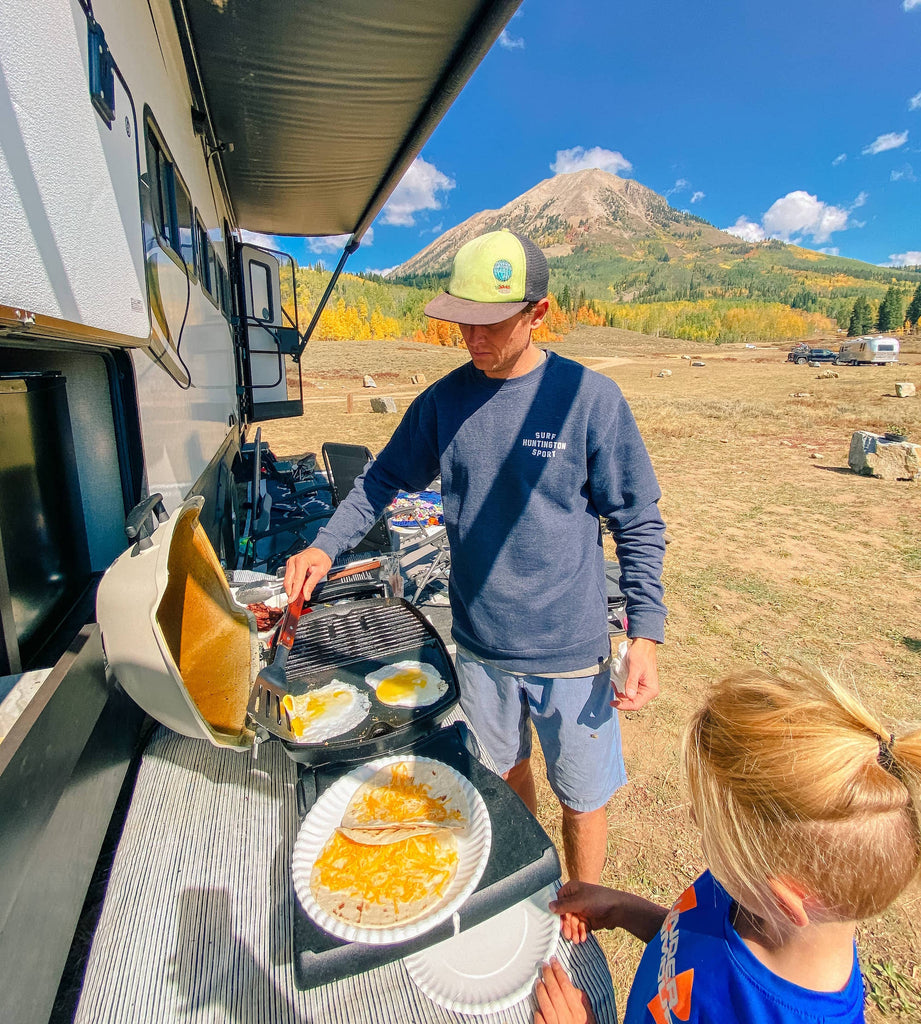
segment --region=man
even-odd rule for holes
[[[536,348],[530,336],[547,313],[549,272],[543,253],[531,240],[504,230],[476,237],[457,252],[447,290],[426,305],[426,315],[458,323],[472,360],[429,387],[411,405],[394,435],[310,547],[289,560],[284,581],[288,595],[309,594],[340,553],[359,540],[399,489],[420,490],[441,473],[445,523],[451,548],[450,594],[462,706],[481,742],[532,813],[536,813],[536,794],[530,763],[531,721],[537,729],[548,766],[548,779],[561,803],[564,855],[570,877],[597,884],[604,864],[607,828],[605,804],[625,779],[616,711],[639,709],[659,692],[655,645],[664,639],[661,573],[665,528],[656,506],[661,493],[632,415],[616,383],[573,362]],[[607,519],[616,541],[628,614],[629,668],[622,690],[612,695],[604,561],[599,516]]]

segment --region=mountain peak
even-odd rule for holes
[[[706,233],[706,245],[720,245],[739,241],[698,218],[672,208],[665,198],[635,180],[623,178],[601,169],[587,169],[549,177],[497,210],[482,211],[448,231],[395,270],[394,276],[422,274],[447,270],[457,249],[467,241],[487,231],[508,228],[532,239],[550,257],[571,255],[576,249],[605,245],[626,256],[648,248],[649,242],[655,241],[675,250],[676,255],[684,252],[688,238],[700,239]]]

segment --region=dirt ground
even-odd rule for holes
[[[669,613],[666,644],[660,649],[661,695],[648,709],[624,716],[623,733],[630,782],[609,803],[608,861],[603,880],[668,905],[700,871],[704,863],[679,780],[678,747],[682,725],[710,681],[737,664],[776,666],[793,657],[828,669],[854,684],[864,698],[900,727],[921,717],[921,483],[860,478],[847,468],[848,447],[853,430],[903,424],[912,440],[921,441],[921,397],[896,399],[894,381],[909,380],[921,390],[921,343],[905,346],[899,367],[836,367],[837,378],[818,379],[822,370],[785,362],[786,347],[701,346],[606,328],[583,328],[550,347],[615,379],[630,401],[659,477],[669,537],[664,579]],[[368,395],[393,395],[400,414],[422,387],[409,379],[422,373],[429,383],[466,359],[463,352],[409,342],[311,343],[304,357],[304,416],[263,425],[263,434],[279,457],[319,450],[323,440],[358,441],[377,451],[388,439],[400,417],[370,413]],[[913,891],[879,919],[860,926],[858,939],[868,992],[867,1020],[921,1021],[921,893]],[[599,935],[610,963],[622,1012],[642,945],[620,931]],[[545,782],[539,790],[541,821],[558,842],[558,808]],[[362,374],[372,374],[378,389],[362,389]]]

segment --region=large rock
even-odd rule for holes
[[[866,431],[857,431],[852,436],[848,459],[848,463],[851,469],[858,474],[872,476],[886,480],[897,480],[901,479],[916,480],[921,479],[921,446],[908,442],[887,442],[879,435]]]
[[[375,397],[370,399],[371,411],[375,413],[396,413],[397,409],[395,401],[392,397]]]
[[[830,369],[824,369],[821,373],[817,374],[817,379],[835,379],[839,378],[838,372]],[[819,363],[814,365],[820,365]]]
[[[411,383],[418,385],[423,385],[427,383],[426,375],[422,373],[418,373],[411,377]]]
[[[911,397],[916,395],[916,387],[914,383],[910,382],[895,382],[896,396],[900,398]]]
[[[368,375],[363,375],[363,387],[368,388],[376,388],[377,386],[372,376]]]

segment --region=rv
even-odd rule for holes
[[[0,1019],[21,1024],[54,1020],[253,1020],[365,1020],[362,1009],[291,990],[281,947],[290,942],[291,913],[273,900],[290,888],[280,837],[296,827],[292,775],[266,742],[256,766],[246,754],[229,755],[219,729],[202,731],[209,744],[162,732],[141,784],[138,768],[154,724],[120,686],[119,666],[157,614],[145,584],[107,583],[107,607],[125,618],[105,636],[96,620],[97,592],[112,562],[143,564],[152,529],[184,509],[187,536],[203,536],[218,568],[235,565],[246,524],[239,499],[244,451],[260,421],[302,413],[300,366],[309,334],[281,304],[282,286],[295,272],[290,256],[249,243],[244,233],[344,238],[337,275],[445,112],[516,9],[520,0],[338,0],[1,0],[4,30],[0,35],[0,245],[0,699]],[[159,721],[186,720],[195,710],[179,704]],[[119,936],[93,934],[98,920],[122,926]],[[229,776],[248,772],[245,800]]]
[[[898,339],[891,337],[874,337],[868,336],[845,340],[841,345],[836,361],[838,365],[881,364],[898,363],[900,345]]]

